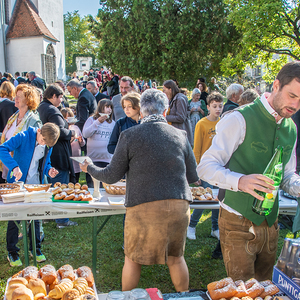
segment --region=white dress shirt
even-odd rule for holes
[[[235,151],[244,140],[246,131],[246,123],[242,114],[238,111],[232,111],[224,115],[224,116],[216,126],[216,134],[209,149],[203,155],[197,169],[198,176],[211,184],[227,190],[238,191],[238,186],[239,180],[244,174],[231,171],[224,167],[228,162]],[[300,190],[300,176],[295,174],[296,166],[296,140],[295,142],[290,159],[285,167],[284,174],[284,178],[281,184],[281,188],[292,196],[299,196]],[[275,117],[279,116],[270,105],[264,95],[262,95],[260,100],[268,112]],[[237,213],[222,202],[221,206],[230,211]],[[283,119],[280,119],[277,123],[281,123]]]

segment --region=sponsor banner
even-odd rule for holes
[[[32,220],[45,219],[68,218],[88,217],[97,216],[123,214],[126,212],[124,207],[116,209],[106,208],[101,208],[100,209],[101,205],[97,205],[69,203],[62,205],[61,203],[57,204],[56,202],[51,202],[47,203],[28,203],[0,204],[0,221],[17,220]]]

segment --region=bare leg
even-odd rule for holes
[[[122,290],[125,291],[129,291],[137,287],[137,286],[139,282],[141,271],[141,265],[136,263],[131,260],[126,256],[125,255],[125,260],[122,273]]]
[[[167,263],[170,273],[171,279],[175,288],[177,292],[181,292],[188,291],[189,283],[189,272],[185,260],[183,256],[180,257],[168,256],[168,260]]]

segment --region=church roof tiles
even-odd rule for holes
[[[44,36],[54,41],[58,41],[49,30],[40,17],[36,9],[30,1],[26,0],[17,0],[11,20],[9,24],[8,30],[6,36],[7,39],[11,39],[25,37],[40,36]]]

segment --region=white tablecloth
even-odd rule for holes
[[[107,197],[114,197],[113,195],[108,195],[105,191],[101,189],[101,199],[95,199],[89,203],[78,203],[56,202],[25,203],[19,202],[20,203],[5,204],[0,200],[0,221],[13,220],[30,220],[45,219],[68,218],[88,217],[95,216],[125,214],[125,207],[118,205],[110,205],[107,200]],[[121,196],[114,196],[119,197]]]

